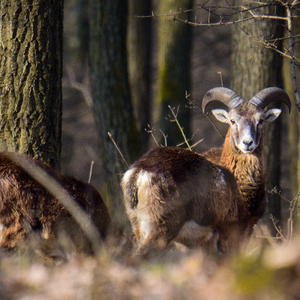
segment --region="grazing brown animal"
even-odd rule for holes
[[[92,220],[99,232],[99,238],[105,238],[108,232],[111,222],[109,213],[99,193],[93,186],[89,184],[71,177],[67,177],[54,170],[49,166],[41,162],[32,159],[22,154],[1,152],[0,158],[0,248],[11,250],[19,246],[25,241],[31,238],[36,237],[42,241],[53,240],[53,236],[60,230],[63,229],[67,235],[71,236],[72,241],[76,247],[82,247],[86,249],[91,249],[91,247],[86,245],[81,245],[84,234],[71,216],[68,210],[48,190],[29,175],[27,171],[18,164],[12,158],[24,159],[28,160],[36,166],[42,168],[48,175],[56,180],[68,193],[74,199],[76,204],[85,211],[88,217]],[[85,236],[85,242],[89,244],[88,240]]]
[[[268,88],[261,91],[250,100],[246,102],[232,90],[225,88],[214,88],[205,94],[202,104],[204,114],[208,104],[214,101],[221,102],[229,108],[228,112],[223,109],[215,109],[211,111],[219,121],[229,124],[229,128],[222,150],[215,149],[211,150],[204,155],[200,155],[188,150],[172,147],[158,147],[148,152],[135,162],[124,175],[121,183],[124,197],[124,201],[134,234],[139,245],[138,253],[147,254],[152,249],[163,249],[172,241],[177,241],[189,246],[201,245],[210,249],[216,247],[218,251],[222,253],[236,249],[244,238],[251,234],[254,226],[264,213],[265,202],[264,198],[265,178],[262,153],[263,147],[263,124],[274,121],[280,114],[282,110],[275,108],[264,111],[265,107],[275,101],[282,101],[290,108],[291,104],[288,95],[282,90],[278,88]]]

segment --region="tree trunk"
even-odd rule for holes
[[[120,186],[121,175],[126,170],[126,166],[116,148],[108,136],[109,131],[129,163],[132,163],[140,154],[140,146],[139,135],[137,130],[130,99],[130,95],[128,79],[126,45],[127,11],[127,2],[120,0],[91,0],[90,11],[90,72],[95,118],[100,140],[100,153],[106,177],[106,190],[103,195],[108,201],[110,210],[113,217],[119,226],[123,226],[127,219],[125,216]]]
[[[192,34],[192,27],[188,25],[173,20],[173,16],[168,17],[160,17],[158,25],[158,64],[157,87],[156,106],[158,110],[156,114],[156,121],[159,127],[167,137],[168,145],[173,146],[184,141],[182,135],[176,124],[165,119],[170,115],[169,119],[173,119],[170,111],[168,105],[176,109],[180,104],[180,110],[178,116],[179,122],[183,128],[187,138],[190,138],[190,110],[184,106],[186,105],[185,93],[190,91],[190,66],[191,56]],[[192,8],[193,0],[170,0],[172,1],[158,0],[158,14],[170,14]],[[189,19],[189,13],[182,13],[180,16],[181,19]]]
[[[281,69],[282,61],[281,57],[274,51],[263,47],[257,40],[264,37],[268,39],[274,39],[282,36],[281,25],[277,20],[268,19],[252,20],[233,27],[232,38],[232,77],[231,88],[246,100],[250,99],[259,91],[267,87],[273,86],[282,87]],[[268,129],[264,128],[267,132],[264,138],[264,150],[266,174],[266,189],[271,190],[276,187],[280,190],[280,183],[281,129],[282,131],[281,119],[279,117]],[[276,194],[266,193],[268,201],[268,212],[278,220],[280,226],[281,214],[281,198]],[[259,13],[265,15],[275,15],[281,12],[279,6],[275,12],[274,6],[268,6],[259,9]],[[240,1],[235,1],[235,5],[241,5]],[[243,1],[246,6],[249,1]],[[279,49],[282,46],[278,44]],[[272,225],[271,229],[275,231]]]
[[[152,10],[151,7],[151,0],[130,0],[129,3],[128,38],[128,50],[129,72],[132,101],[139,131],[141,140],[142,152],[146,152],[148,149],[149,133],[146,132],[147,125],[151,123],[151,92],[150,88],[151,80],[152,32],[152,18],[143,19],[136,16],[141,16],[150,15]]]
[[[65,8],[65,16],[67,20],[64,27],[64,67],[69,67],[69,70],[73,71],[77,81],[82,82],[87,74],[87,64],[89,41],[88,6],[86,0],[74,0],[72,1],[67,1]],[[66,16],[66,12],[70,13]]]
[[[292,105],[291,113],[289,118],[288,127],[289,155],[289,175],[290,198],[292,199],[299,193],[300,189],[300,118],[299,111],[295,105]],[[291,72],[291,60],[284,57],[283,64],[283,72],[284,88],[289,95],[293,104],[297,100],[295,99],[294,88],[292,81]],[[294,56],[298,58],[300,57],[300,49],[299,38],[294,38],[293,42],[294,52]],[[300,30],[300,22],[299,18],[293,18],[293,35],[297,35]],[[300,223],[300,219],[299,202],[298,203],[296,214],[294,220],[299,230]],[[298,89],[299,87],[300,69],[296,65],[296,76],[298,80]],[[286,49],[290,49],[289,40],[285,40],[285,45]],[[286,36],[288,36],[288,32],[286,32]],[[299,10],[299,5],[297,7]]]
[[[0,23],[1,45],[0,68],[0,109],[1,113],[0,124],[0,151],[8,151],[25,153],[36,159],[39,159],[57,168],[59,167],[61,144],[62,84],[62,41],[63,19],[63,1],[46,1],[38,0],[33,2],[29,1],[18,1],[2,0],[0,4]]]

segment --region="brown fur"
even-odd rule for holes
[[[201,154],[206,158],[206,159],[213,163],[218,164],[220,161],[221,156],[222,152],[222,148],[211,148],[211,149]]]
[[[209,162],[205,157],[184,149],[167,147],[153,149],[142,157],[131,166],[128,180],[123,178],[122,183],[125,205],[136,237],[141,246],[139,251],[147,253],[150,248],[163,248],[178,235],[187,220],[192,220],[204,227],[210,226],[220,234],[220,251],[226,251],[233,239],[228,237],[228,232],[236,231],[246,227],[244,220],[247,211],[244,203],[239,201],[240,197],[235,180],[230,172]],[[138,214],[145,214],[145,219],[149,218],[149,233],[141,233],[141,226]],[[182,233],[177,240],[188,245],[194,242],[189,238],[187,234]],[[209,233],[205,228],[203,237],[197,238],[200,244],[207,243]],[[139,183],[138,178],[142,171],[148,176],[148,182]],[[201,190],[194,188],[201,186]]]
[[[44,240],[48,240],[53,235],[54,227],[59,228],[60,224],[70,225],[73,229],[75,222],[69,213],[55,197],[42,186],[29,176],[27,172],[4,153],[0,153],[0,214],[1,234],[0,247],[11,250],[22,244],[27,237],[37,236]],[[54,170],[46,164],[33,160],[36,164],[44,169],[60,183],[88,215],[98,228],[102,238],[106,237],[111,221],[108,211],[99,193],[92,185],[73,178],[64,176]],[[77,232],[80,231],[77,225]],[[76,232],[74,236],[76,240]]]
[[[277,118],[279,111],[271,110],[265,114],[262,109],[249,102],[243,102],[237,107],[227,112],[223,110],[214,110],[215,116],[221,121],[231,125],[222,148],[215,148],[201,155],[184,149],[168,147],[156,148],[147,153],[135,162],[125,174],[121,183],[123,191],[125,207],[132,225],[133,231],[139,245],[138,253],[147,254],[150,249],[163,249],[172,241],[177,241],[189,246],[200,245],[212,250],[215,244],[219,252],[236,251],[242,241],[252,233],[253,226],[263,214],[265,205],[264,195],[265,177],[262,156],[262,124],[264,120],[271,122]],[[256,145],[251,152],[247,150]]]
[[[243,200],[247,205],[250,216],[248,223],[249,234],[251,234],[253,226],[263,215],[265,207],[264,193],[265,185],[265,172],[263,162],[263,152],[262,154],[263,144],[261,140],[261,142],[252,155],[238,153],[231,150],[232,146],[230,144],[230,129],[229,129],[225,140],[220,160],[218,164],[231,172],[234,176],[236,180],[239,191],[243,198]]]

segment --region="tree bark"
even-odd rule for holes
[[[238,26],[233,26],[232,39],[232,75],[231,88],[247,101],[261,90],[267,87],[273,86],[282,87],[282,80],[281,73],[282,59],[276,52],[266,48],[257,41],[262,40],[264,36],[267,39],[274,39],[277,37],[282,37],[282,27],[278,20],[266,19],[255,19]],[[268,128],[264,138],[264,151],[266,174],[266,189],[271,190],[276,187],[280,190],[280,177],[281,137],[282,123],[280,117]],[[281,216],[281,198],[276,194],[266,193],[268,201],[268,212],[278,220],[280,226]],[[278,6],[275,11],[274,6],[266,6],[254,12],[266,15],[275,15],[282,12]],[[240,1],[235,1],[235,5],[241,5]],[[270,228],[275,232],[273,225]],[[279,50],[282,46],[278,43]],[[246,6],[249,1],[245,1]]]
[[[128,79],[126,45],[127,11],[127,2],[120,0],[91,0],[90,4],[90,74],[96,124],[99,135],[100,145],[100,153],[104,169],[106,175],[105,190],[103,194],[104,198],[108,200],[110,210],[113,217],[119,226],[124,226],[127,219],[125,215],[120,186],[120,182],[121,176],[127,168],[116,148],[108,136],[109,131],[130,164],[140,156],[140,141],[132,109]]]
[[[0,109],[1,113],[0,124],[0,151],[8,151],[25,153],[36,159],[39,159],[57,168],[59,167],[61,144],[62,87],[61,81],[62,77],[62,42],[63,20],[63,1],[44,1],[40,0],[32,1],[19,1],[1,0],[0,5],[0,31],[1,37],[0,54]]]
[[[143,16],[150,15],[152,10],[151,0],[129,0],[128,40],[128,50],[129,72],[130,83],[132,99],[134,110],[141,141],[142,152],[146,152],[148,150],[149,134],[145,130],[151,122],[151,77],[152,39],[152,19],[150,18],[145,19],[136,17],[139,16]]]
[[[300,189],[300,120],[299,111],[295,105],[292,105],[291,113],[287,124],[288,130],[289,152],[289,175],[290,198],[292,199],[299,193]],[[283,64],[283,76],[284,88],[289,95],[293,104],[297,101],[294,93],[294,87],[292,82],[291,69],[291,60],[284,57]],[[300,57],[300,51],[299,38],[294,38],[293,41],[294,52],[294,56],[298,58]],[[296,35],[299,33],[300,25],[300,21],[297,17],[292,20],[293,24],[293,31],[292,35]],[[298,205],[294,219],[299,231],[300,221],[300,216],[299,203]],[[300,71],[299,67],[296,67],[296,76],[299,81],[300,75]],[[289,40],[285,40],[285,45],[286,49],[290,49]],[[290,33],[286,32],[285,36],[288,37]],[[295,8],[299,9],[299,5]],[[299,88],[299,82],[297,87]]]
[[[158,29],[158,64],[157,87],[156,106],[158,109],[155,120],[159,127],[167,137],[168,145],[173,146],[183,142],[183,138],[181,132],[174,122],[171,122],[165,118],[171,115],[170,119],[173,119],[168,106],[174,107],[175,111],[180,104],[180,110],[178,116],[179,122],[183,128],[187,138],[190,138],[190,110],[185,107],[186,103],[185,95],[186,91],[189,92],[190,88],[190,68],[191,56],[192,34],[192,26],[174,21],[172,15],[169,17],[163,17],[159,18]],[[193,4],[193,0],[170,0],[172,1],[158,0],[158,14],[171,14],[182,10],[191,9]],[[183,13],[180,18],[185,19],[189,19],[189,13]]]

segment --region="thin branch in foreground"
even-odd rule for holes
[[[291,200],[288,199],[281,194],[281,191],[277,191],[279,190],[275,187],[270,191],[266,191],[271,194],[275,194],[279,195],[282,199],[289,203],[289,210],[288,208],[289,213],[289,217],[287,220],[287,237],[283,239],[285,240],[283,241],[290,241],[292,238],[294,233],[293,232],[294,225],[293,223],[293,219],[296,207],[297,207],[298,200],[300,196],[300,192]],[[276,230],[278,231],[275,223],[273,222],[274,225]]]
[[[179,109],[179,105],[178,107],[176,115],[175,113],[171,106],[169,104],[168,106],[174,118],[174,119],[169,121],[174,122],[175,122],[180,130],[181,133],[184,139],[184,141],[187,146],[189,150],[192,150],[190,145],[184,133],[183,129],[180,124],[177,117],[178,115]]]
[[[148,123],[147,128],[145,128],[145,131],[150,134],[151,134],[152,137],[155,143],[159,148],[160,146],[157,140],[154,135],[155,130],[156,129],[152,128]]]
[[[287,242],[287,239],[283,236],[281,228],[277,226],[277,222],[274,217],[273,215],[270,215],[271,220],[276,231],[279,235],[279,237],[276,237],[279,239],[285,241],[283,242]]]
[[[224,87],[223,82],[223,78],[221,70],[220,72],[218,72],[216,73],[220,75],[221,88],[222,87]]]
[[[160,128],[160,133],[161,133],[164,139],[164,146],[167,147],[167,137],[168,137]]]
[[[82,93],[84,99],[88,107],[93,107],[93,103],[91,93],[86,85],[76,81],[75,76],[73,71],[69,68],[68,70],[67,68],[68,74],[68,80],[70,84],[71,87],[77,90]]]
[[[192,145],[191,148],[193,149],[199,144],[205,140],[203,139],[200,140]]]
[[[126,160],[124,156],[119,148],[116,143],[111,134],[108,132],[108,135],[112,141],[117,150],[125,163],[127,167],[128,169],[129,167],[129,165]]]
[[[88,183],[90,183],[91,182],[92,174],[93,171],[94,161],[91,161],[90,170],[89,174]]]
[[[186,99],[190,108],[197,108],[210,122],[219,135],[224,139],[225,139],[225,137],[220,131],[210,118],[206,113],[205,115],[202,111],[202,108],[197,104],[195,100],[192,100],[189,98],[190,96],[191,95],[186,93]]]

